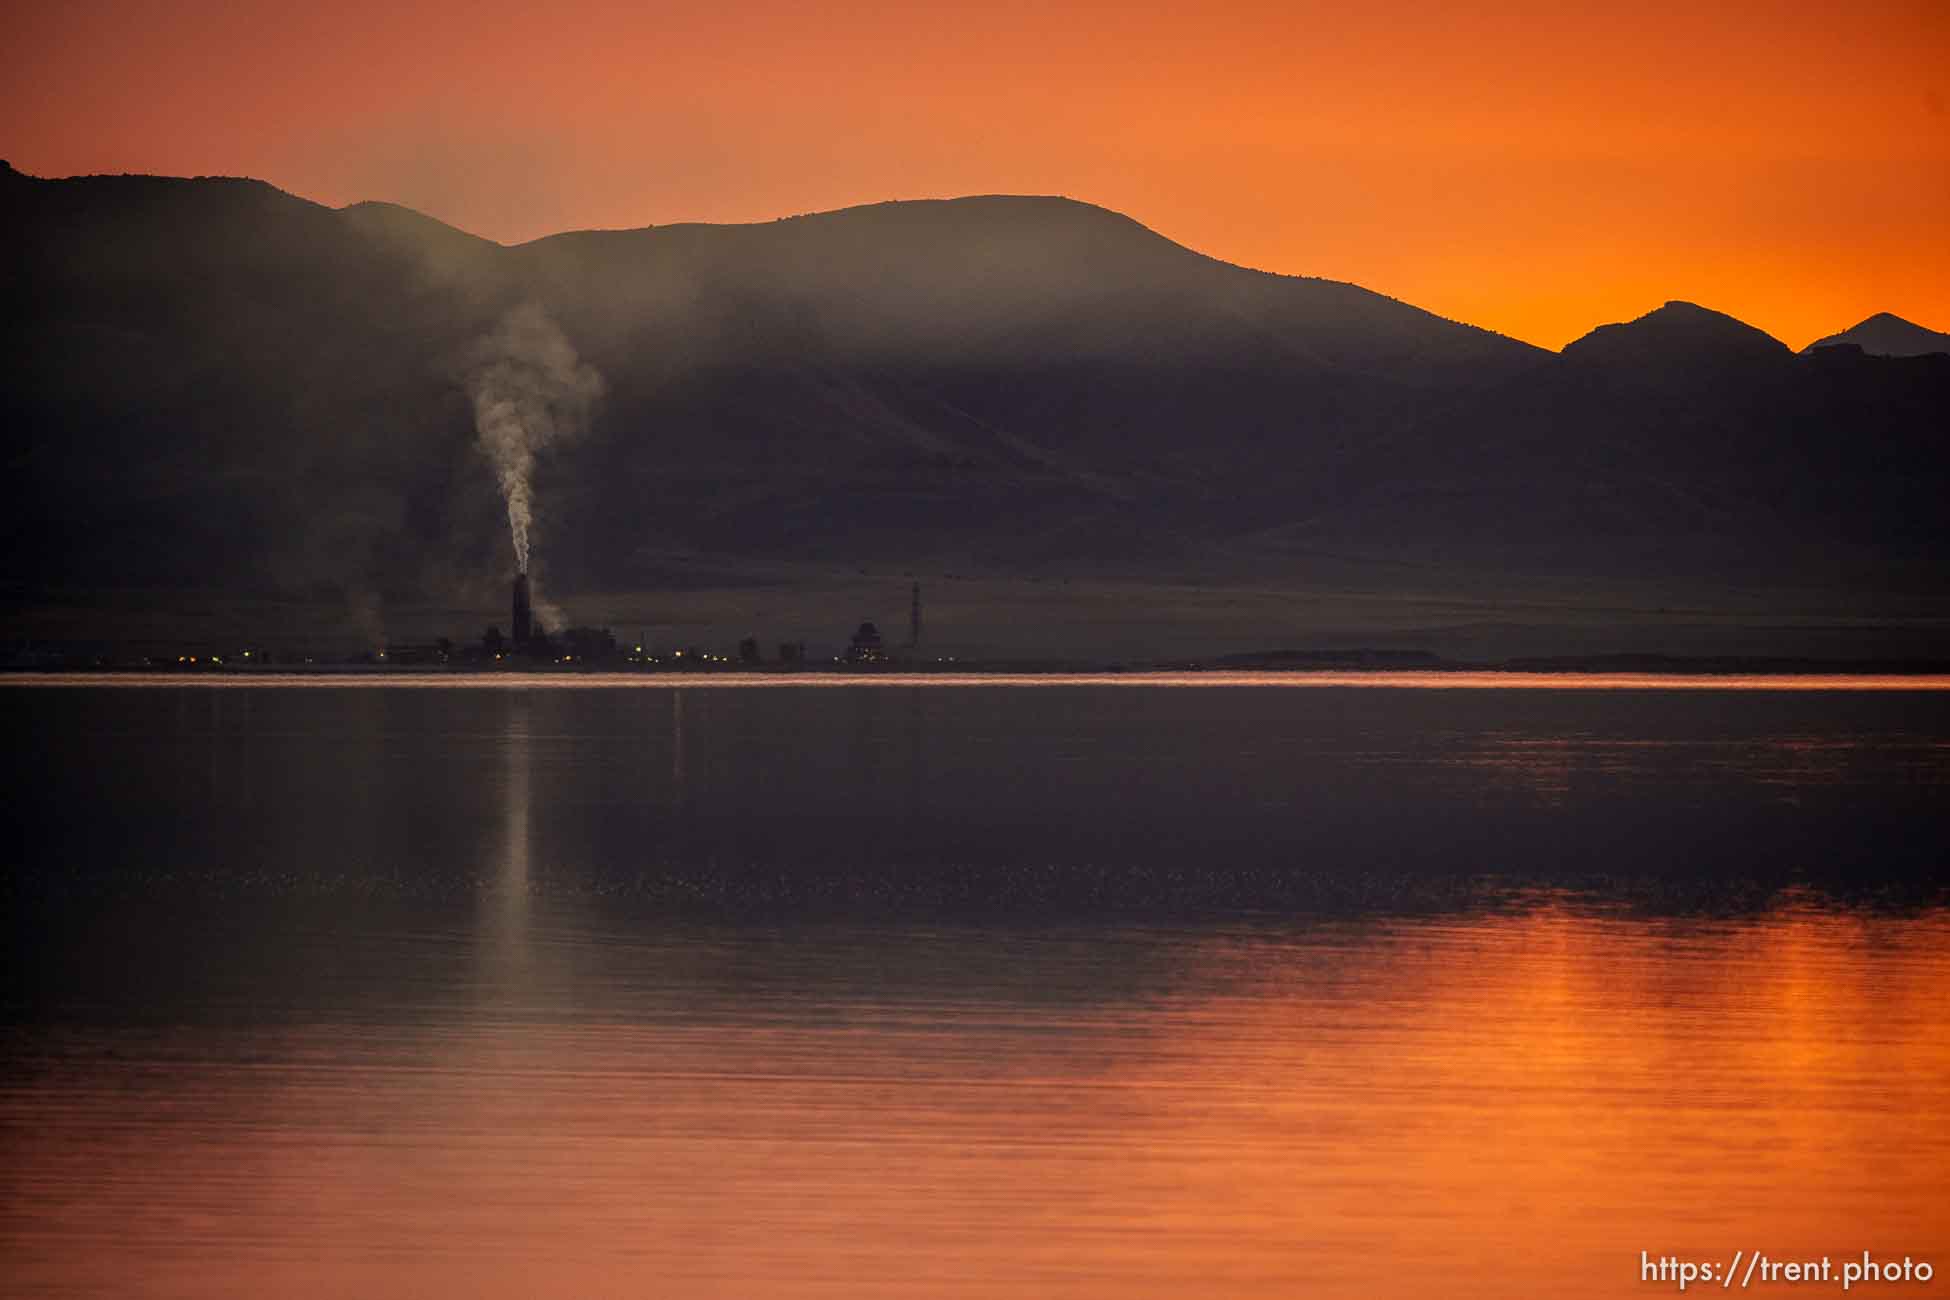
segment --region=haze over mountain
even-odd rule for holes
[[[1884,358],[1841,348],[1803,356],[1733,319],[1682,302],[1592,333],[1557,356],[1341,282],[1253,272],[1196,254],[1118,214],[1067,199],[1004,196],[889,203],[749,225],[578,232],[504,248],[387,203],[327,209],[253,180],[113,177],[44,181],[0,171],[7,318],[7,580],[16,612],[76,601],[104,613],[186,589],[365,606],[376,600],[497,610],[510,564],[504,513],[461,380],[484,339],[513,307],[539,304],[605,386],[590,434],[543,457],[536,474],[538,571],[555,594],[665,592],[710,580],[783,582],[820,568],[1284,588],[1324,583],[1421,592],[1577,579],[1687,582],[1700,591],[1767,583],[1860,593],[1865,572],[1927,604],[1941,596],[1950,357]]]
[[[1950,354],[1950,334],[1931,330],[1887,312],[1880,312],[1844,331],[1813,341],[1804,351],[1839,345],[1855,345],[1870,355],[1907,357],[1940,353]]]

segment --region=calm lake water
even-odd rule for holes
[[[1641,1256],[1911,1259],[1950,1271],[1950,692],[1715,689],[1233,685],[610,686],[554,680],[438,688],[368,684],[0,687],[8,727],[4,958],[0,958],[0,1289],[9,1294],[173,1295],[1144,1296],[1646,1295]]]

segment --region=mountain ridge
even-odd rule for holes
[[[1856,345],[1869,355],[1906,357],[1950,352],[1950,334],[1931,330],[1887,311],[1876,313],[1846,330],[1815,340],[1802,351],[1810,354],[1818,348]]]
[[[1046,195],[906,200],[729,227],[690,223],[495,244],[395,204],[326,207],[259,183],[148,178],[45,182],[9,173],[0,277],[18,375],[5,396],[7,584],[47,591],[204,585],[322,599],[478,599],[492,607],[507,567],[504,510],[476,440],[463,374],[509,310],[542,308],[606,390],[589,435],[547,453],[536,466],[539,560],[554,591],[649,589],[670,580],[668,555],[718,556],[726,566],[881,562],[997,574],[1204,575],[1199,581],[1302,582],[1328,552],[1498,582],[1526,573],[1674,572],[1712,584],[1761,566],[1798,583],[1840,555],[1940,556],[1946,548],[1933,497],[1950,485],[1933,429],[1950,400],[1947,359],[1797,354],[1744,322],[1678,301],[1550,353],[1341,281],[1258,272],[1200,254],[1105,208]]]
[[[1032,205],[1084,211],[1124,226],[1182,255],[1238,274],[1352,290],[1407,309],[1441,323],[1455,325],[1536,352],[1550,351],[1493,329],[1437,313],[1390,294],[1327,276],[1273,271],[1232,262],[1178,243],[1127,214],[1067,195],[986,193],[940,198],[898,198],[741,222],[679,221],[633,227],[582,228],[553,232],[511,244],[497,242],[405,205],[386,200],[358,200],[336,207],[298,195],[260,178],[226,175],[174,176],[150,173],[93,173],[62,177],[41,177],[22,172],[0,158],[0,178],[51,185],[160,182],[171,186],[209,184],[250,187],[323,213],[337,214],[352,222],[371,226],[418,227],[443,237],[488,249],[509,251],[532,250],[559,242],[604,241],[654,235],[720,234],[764,230],[794,223],[813,223],[888,210],[954,206],[973,208],[989,204]],[[1772,341],[1772,336],[1728,313],[1722,313],[1680,298],[1631,321],[1600,323],[1558,351],[1568,351],[1611,331],[1644,324],[1673,308],[1690,309],[1724,319]],[[1950,343],[1950,334],[1940,334],[1888,312],[1879,312],[1847,330],[1815,340],[1801,351],[1848,341],[1847,334],[1887,322]]]
[[[1724,356],[1774,360],[1791,354],[1786,345],[1760,329],[1727,314],[1676,298],[1631,321],[1601,325],[1564,347],[1561,356],[1604,363],[1662,361],[1669,362],[1695,355],[1708,348]]]

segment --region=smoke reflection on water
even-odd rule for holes
[[[680,689],[671,694],[671,799],[674,811],[682,813],[685,803],[685,791],[687,785],[684,730],[687,693]]]
[[[483,954],[492,962],[497,983],[506,989],[520,984],[531,966],[530,925],[533,904],[531,814],[533,752],[531,705],[524,695],[509,698],[502,737],[504,767],[502,781],[505,837],[499,856],[499,870],[484,883]]]

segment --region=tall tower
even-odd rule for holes
[[[512,640],[517,650],[525,649],[532,638],[532,616],[529,581],[527,572],[517,573],[513,586],[512,607]]]
[[[910,625],[910,634],[909,649],[916,649],[920,644],[922,629],[922,620],[920,586],[917,580],[912,583],[911,592]]]

